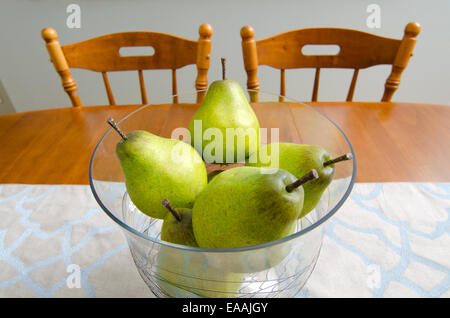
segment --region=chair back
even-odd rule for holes
[[[259,80],[257,76],[258,65],[266,65],[280,70],[280,95],[285,96],[285,69],[311,68],[315,69],[314,85],[311,100],[317,102],[320,76],[320,69],[325,68],[349,68],[354,70],[353,75],[347,95],[347,101],[352,101],[357,80],[359,70],[377,65],[386,64],[392,65],[392,70],[386,81],[382,101],[390,101],[400,82],[401,74],[406,67],[411,56],[421,27],[418,23],[412,22],[405,27],[403,39],[393,39],[355,30],[335,28],[312,28],[295,30],[258,40],[254,40],[254,29],[250,26],[246,26],[241,29],[242,45],[244,63],[247,74],[247,89],[259,90]],[[308,55],[303,52],[304,47],[309,45],[334,45],[339,47],[339,52],[334,55]],[[257,100],[257,92],[253,92],[250,97]]]
[[[116,104],[107,73],[117,71],[138,71],[142,104],[148,103],[143,71],[148,70],[162,69],[171,70],[172,74],[172,94],[177,95],[176,70],[185,66],[195,64],[197,68],[197,75],[195,85],[197,91],[206,90],[208,86],[207,74],[209,69],[210,60],[212,28],[210,24],[202,24],[199,29],[199,41],[194,41],[164,33],[140,31],[109,34],[79,42],[62,46],[60,44],[55,30],[51,28],[42,29],[42,36],[45,41],[50,58],[61,78],[64,89],[70,97],[73,107],[82,106],[80,99],[76,93],[77,85],[70,72],[71,67],[89,70],[101,73],[110,105]],[[122,56],[120,50],[126,47],[152,47],[154,51],[153,55],[137,56]],[[201,100],[204,96],[204,92],[198,92],[197,99]],[[174,96],[174,103],[178,103],[177,96]]]

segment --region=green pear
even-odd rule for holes
[[[198,247],[194,235],[192,225],[192,210],[185,208],[173,208],[168,199],[163,199],[162,205],[167,208],[170,212],[165,216],[163,224],[161,230],[161,239],[171,243],[189,246]]]
[[[239,162],[244,162],[247,157],[258,149],[259,145],[259,122],[241,86],[235,81],[224,77],[223,80],[215,80],[209,87],[201,106],[193,116],[188,127],[191,135],[191,143],[198,152],[201,153],[205,162],[227,164]]]
[[[225,170],[216,170],[212,171],[207,175],[208,183],[212,180],[215,176],[224,171]]]
[[[143,130],[137,130],[125,135],[111,118],[108,122],[122,137],[116,146],[116,153],[125,177],[126,189],[132,202],[142,212],[153,218],[163,219],[169,211],[160,204],[164,198],[168,198],[175,206],[192,208],[195,198],[203,189],[207,183],[207,173],[205,165],[196,151],[190,145],[178,140],[163,138]]]
[[[283,242],[283,243],[266,246],[260,248],[240,251],[232,251],[228,252],[224,251],[215,254],[215,256],[210,259],[209,265],[222,272],[229,271],[236,273],[247,273],[251,274],[267,270],[279,265],[283,267],[282,263],[286,264],[289,260],[288,257],[293,250],[291,241]],[[296,230],[298,229],[294,229],[293,234]]]
[[[312,171],[300,179],[295,178],[292,174],[280,168],[273,173],[269,169],[241,166],[224,171],[216,176],[204,189],[199,195],[194,203],[192,220],[195,238],[199,246],[203,248],[233,248],[257,245],[280,239],[291,234],[295,231],[297,220],[303,207],[304,193],[302,184],[317,177],[317,173]]]
[[[334,159],[325,149],[319,146],[302,144],[288,143],[275,143],[266,145],[261,147],[258,152],[252,154],[247,161],[246,166],[259,167],[271,167],[273,162],[262,163],[260,155],[262,153],[269,155],[273,158],[272,149],[277,149],[278,167],[292,173],[296,178],[300,177],[312,169],[316,170],[319,176],[316,180],[309,182],[303,186],[305,194],[305,199],[302,212],[299,217],[303,217],[315,208],[322,196],[325,190],[331,182],[335,173],[335,168],[334,164],[340,161],[352,159],[352,155],[349,153]]]
[[[182,298],[191,297],[222,298],[229,298],[236,297],[241,286],[244,281],[245,274],[232,272],[228,269],[217,269],[211,266],[209,257],[201,252],[181,250],[162,246],[159,251],[157,259],[157,264],[154,277],[160,290],[169,296]]]

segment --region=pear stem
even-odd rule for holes
[[[162,202],[162,205],[168,209],[172,214],[178,222],[181,222],[181,218],[180,216],[175,210],[170,203],[168,199],[164,199]]]
[[[109,125],[111,125],[112,128],[117,131],[120,136],[121,136],[124,141],[128,140],[128,139],[124,133],[120,130],[116,123],[113,119],[114,118],[109,118],[107,121]]]
[[[332,164],[343,161],[347,160],[351,160],[353,157],[354,156],[350,153],[346,153],[348,154],[345,154],[336,158],[329,160],[323,163],[324,168],[325,167]]]
[[[226,69],[225,65],[226,61],[225,57],[223,57],[221,58],[222,68],[222,79],[225,80],[226,70]]]
[[[291,184],[290,184],[286,186],[286,190],[287,192],[291,192],[295,189],[307,182],[316,179],[320,177],[315,169],[313,169],[310,171],[305,175]]]

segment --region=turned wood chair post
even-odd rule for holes
[[[213,29],[210,24],[204,23],[199,28],[199,37],[197,51],[197,58],[196,62],[197,68],[197,76],[196,80],[195,85],[196,90],[202,92],[197,92],[197,103],[202,103],[206,91],[208,87],[208,81],[207,74],[210,66],[211,42],[211,38],[213,33]]]
[[[50,56],[50,59],[61,78],[63,87],[66,92],[69,96],[74,107],[83,106],[79,97],[76,93],[78,88],[76,83],[71,74],[70,69],[67,62],[57,37],[57,33],[54,29],[50,28],[44,28],[41,33],[42,38],[46,41],[46,47]]]
[[[399,48],[394,61],[391,72],[387,80],[386,80],[384,93],[381,101],[385,102],[389,102],[400,84],[401,74],[408,64],[409,60],[413,53],[413,50],[417,40],[417,37],[421,30],[420,24],[416,22],[410,22],[405,28],[403,37]]]
[[[249,92],[251,102],[258,102],[258,92],[260,88],[260,84],[258,78],[257,79],[258,60],[256,42],[254,38],[254,31],[253,27],[249,26],[244,26],[240,32],[242,40],[242,46],[244,61],[244,66],[247,73],[247,89],[256,90]]]

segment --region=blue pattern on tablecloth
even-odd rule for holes
[[[425,252],[418,253],[413,251],[414,241],[410,237],[417,237],[429,240],[431,244],[442,244],[441,239],[447,239],[450,232],[450,183],[418,183],[398,184],[399,188],[430,200],[439,200],[447,215],[439,220],[428,220],[430,224],[434,223],[434,231],[428,232],[415,228],[406,220],[400,220],[388,214],[383,206],[384,191],[392,191],[391,184],[376,183],[378,184],[356,184],[351,195],[340,211],[325,224],[325,242],[329,240],[345,252],[357,256],[366,266],[377,265],[380,271],[380,283],[371,290],[373,297],[383,297],[392,282],[397,282],[421,297],[430,297],[449,296],[450,284],[450,269],[444,259],[438,261],[427,256]],[[66,277],[61,278],[48,287],[43,286],[30,276],[31,271],[62,261],[66,267],[73,263],[72,255],[86,248],[97,234],[117,231],[120,236],[120,228],[104,215],[105,222],[91,227],[77,244],[71,245],[73,227],[89,220],[95,216],[103,213],[92,198],[87,187],[77,186],[84,191],[87,200],[92,200],[92,207],[79,212],[79,216],[63,223],[58,229],[50,232],[42,230],[40,222],[30,220],[30,215],[34,212],[32,207],[27,209],[24,204],[36,204],[57,191],[64,191],[66,186],[46,186],[16,185],[17,191],[7,196],[3,192],[9,185],[0,186],[0,209],[5,205],[14,203],[15,222],[19,222],[25,229],[9,246],[5,246],[5,238],[9,230],[8,225],[0,223],[0,271],[3,262],[14,268],[17,274],[0,281],[0,296],[3,290],[20,282],[38,297],[53,297],[55,293],[66,285]],[[44,241],[63,234],[61,249],[50,257],[40,260],[28,266],[14,252],[32,235]],[[363,244],[368,242],[347,242],[342,239],[341,229],[363,235],[375,236],[385,249],[396,254],[400,258],[392,268],[385,269],[368,256]],[[104,249],[101,256],[81,269],[81,284],[87,297],[96,297],[96,287],[89,280],[92,272],[103,265],[108,258],[126,248],[125,236],[122,236],[123,243]],[[404,275],[412,262],[418,263],[441,274],[442,278],[431,288],[427,289]],[[398,230],[399,234],[400,244],[392,241],[385,235],[382,228],[353,224],[352,219],[343,217],[351,211],[358,217],[373,216]],[[308,282],[297,297],[320,297],[320,291],[315,290],[313,283]],[[35,196],[29,194],[37,187],[41,187],[43,192]],[[322,249],[321,256],[325,257],[327,247],[325,243]],[[442,246],[444,255],[449,250],[450,245]],[[312,277],[320,274],[317,268]],[[349,268],[342,271],[351,270],[351,263]]]
[[[34,186],[27,186],[24,190],[12,196],[0,199],[0,203],[16,199],[15,210],[22,224],[27,228],[18,239],[7,248],[4,244],[4,238],[8,229],[2,229],[0,232],[0,260],[4,261],[15,268],[21,274],[0,283],[0,290],[21,281],[39,297],[52,297],[57,290],[66,284],[66,276],[55,283],[50,287],[46,288],[31,278],[28,274],[38,268],[50,265],[62,259],[66,266],[73,264],[72,255],[87,245],[95,234],[113,231],[119,228],[116,224],[89,228],[88,234],[84,237],[82,241],[71,247],[71,234],[73,225],[83,222],[92,217],[96,214],[103,213],[100,208],[89,209],[85,214],[74,220],[65,223],[57,230],[49,233],[44,232],[40,228],[40,224],[29,220],[28,218],[32,211],[23,208],[23,203],[27,203],[39,201],[53,192],[59,186],[51,186],[42,194],[36,197],[27,198],[27,194]],[[24,240],[32,234],[41,239],[46,240],[62,233],[64,233],[61,252],[51,257],[35,263],[30,266],[25,267],[21,260],[12,254],[15,249],[22,244]],[[89,274],[96,268],[102,265],[107,258],[128,246],[125,241],[123,244],[108,251],[97,261],[91,264],[85,268],[81,268],[81,285],[85,291],[87,297],[95,297],[94,289],[89,280]]]
[[[352,231],[376,235],[380,241],[384,243],[387,248],[391,249],[400,256],[400,260],[395,268],[391,270],[383,270],[381,267],[381,285],[373,290],[373,297],[383,297],[385,291],[392,280],[397,281],[402,284],[413,290],[422,297],[438,297],[450,289],[450,269],[447,267],[433,261],[412,253],[410,246],[410,242],[407,233],[412,233],[433,240],[446,234],[450,234],[450,208],[446,209],[447,215],[447,219],[441,222],[437,222],[435,231],[428,234],[415,229],[405,222],[400,222],[392,219],[385,215],[379,207],[370,206],[364,203],[375,199],[379,196],[383,189],[384,184],[378,182],[370,194],[360,194],[356,186],[350,199],[365,211],[375,214],[384,221],[397,227],[401,234],[402,243],[400,248],[393,244],[383,233],[380,229],[374,229],[357,227],[340,220],[339,216],[331,219],[326,226],[326,235],[339,245],[356,255],[368,266],[374,263],[367,258],[363,250],[357,249],[344,243],[334,235],[334,230],[336,223]],[[401,275],[407,268],[411,260],[421,263],[447,275],[440,283],[430,290],[426,291],[421,288],[422,287]],[[416,185],[433,196],[445,199],[450,200],[450,183],[435,184],[447,193],[445,194],[437,193],[431,189],[425,184],[418,184]]]

